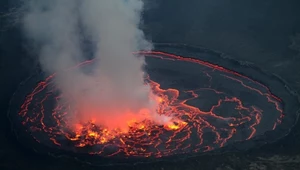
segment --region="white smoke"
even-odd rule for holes
[[[28,39],[39,46],[40,63],[43,69],[48,73],[57,72],[77,64],[88,57],[83,47],[83,40],[87,39],[92,43],[89,55],[98,59],[92,74],[86,74],[80,70],[69,72],[62,72],[56,79],[56,84],[63,93],[66,100],[72,101],[72,105],[75,109],[72,119],[79,121],[88,121],[94,118],[97,123],[113,128],[126,126],[126,119],[143,119],[143,113],[150,111],[155,119],[159,116],[155,113],[156,104],[148,97],[152,94],[149,86],[144,85],[144,73],[142,68],[144,64],[144,57],[138,58],[131,53],[143,49],[150,50],[152,46],[150,42],[145,39],[143,31],[139,29],[141,22],[141,14],[143,10],[143,0],[53,0],[49,1],[33,0],[25,1],[27,9],[23,19],[24,28],[24,32]]]

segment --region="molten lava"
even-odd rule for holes
[[[109,129],[100,126],[93,120],[73,124],[68,121],[68,114],[70,114],[69,103],[63,103],[59,102],[63,95],[57,93],[52,80],[58,73],[53,74],[37,85],[33,91],[29,94],[21,107],[19,114],[22,119],[22,123],[25,127],[29,127],[29,131],[38,142],[76,152],[95,154],[107,157],[113,156],[138,157],[160,157],[177,154],[192,152],[204,152],[225,146],[227,144],[250,139],[258,133],[259,127],[263,127],[265,131],[259,131],[259,135],[268,130],[275,129],[280,124],[283,117],[283,112],[281,99],[271,93],[267,87],[259,82],[240,74],[217,65],[197,59],[183,57],[162,52],[139,52],[136,54],[141,54],[159,60],[164,60],[170,62],[181,62],[194,64],[190,66],[200,66],[204,68],[202,75],[207,81],[205,86],[194,89],[187,89],[181,90],[174,87],[166,88],[162,88],[160,83],[153,80],[150,74],[145,81],[151,88],[154,95],[154,99],[158,104],[157,112],[164,118],[170,118],[165,124],[159,125],[146,117],[140,121],[132,120],[128,122],[128,131],[123,131],[120,129]],[[233,92],[221,91],[225,85],[225,81],[231,81],[230,87],[236,90],[243,89],[239,94],[251,95],[255,100],[249,101],[244,101]],[[262,120],[269,119],[265,114],[269,114],[273,116],[268,125],[261,125]],[[256,99],[268,107],[270,111],[266,109],[254,104]],[[89,65],[92,61],[87,61],[69,70],[75,69]],[[224,80],[220,80],[212,83],[215,74],[221,75]]]

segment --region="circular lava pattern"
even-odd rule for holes
[[[38,84],[26,97],[18,112],[19,118],[26,129],[37,142],[48,146],[73,152],[95,154],[105,157],[150,157],[154,158],[194,152],[206,152],[238,142],[248,140],[277,128],[285,117],[282,99],[273,94],[268,87],[255,79],[217,65],[189,55],[195,52],[186,53],[186,56],[180,56],[176,49],[171,53],[159,51],[153,51],[149,52],[143,51],[136,53],[146,56],[146,69],[149,76],[146,81],[151,87],[153,92],[159,97],[160,106],[159,113],[174,116],[173,123],[162,126],[155,125],[149,120],[131,123],[128,134],[116,131],[112,132],[104,128],[94,125],[92,121],[77,125],[75,129],[68,124],[68,103],[57,105],[63,94],[59,94],[53,83],[53,79],[59,72],[49,76]],[[93,61],[87,61],[69,70],[83,68],[93,63]]]

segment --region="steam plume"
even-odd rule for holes
[[[131,53],[142,49],[150,50],[152,46],[150,42],[146,40],[143,33],[139,28],[143,6],[142,0],[54,0],[49,1],[29,0],[25,2],[27,9],[23,19],[24,27],[24,32],[28,39],[39,46],[39,57],[42,68],[49,73],[58,72],[71,66],[78,64],[78,62],[90,57],[98,59],[96,65],[93,65],[93,71],[88,74],[80,70],[69,72],[62,72],[56,79],[56,84],[63,93],[65,100],[71,101],[75,112],[72,116],[73,121],[88,121],[92,119],[98,123],[111,128],[123,128],[127,126],[127,120],[135,119],[139,120],[144,118],[143,114],[149,113],[154,120],[158,120],[155,112],[156,104],[148,96],[152,95],[150,88],[144,84],[144,73],[142,69],[144,62],[144,57],[138,58]],[[88,50],[84,47],[89,42]]]

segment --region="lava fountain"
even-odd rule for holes
[[[235,149],[245,149],[274,141],[286,135],[295,123],[298,117],[299,102],[296,96],[280,78],[266,73],[255,67],[230,59],[222,54],[210,50],[182,45],[163,44],[165,45],[157,45],[153,51],[139,51],[134,54],[146,56],[146,70],[148,74],[145,78],[145,83],[150,86],[153,93],[150,97],[157,103],[156,110],[159,115],[169,119],[166,123],[160,125],[154,122],[152,118],[146,116],[142,119],[131,119],[127,124],[127,132],[120,129],[109,129],[99,125],[92,119],[75,124],[70,123],[68,115],[75,111],[72,106],[70,101],[60,101],[64,94],[58,91],[53,80],[59,73],[55,73],[42,80],[43,74],[32,77],[22,84],[12,99],[9,116],[14,126],[15,131],[22,143],[27,143],[39,152],[53,153],[55,150],[66,153],[81,154],[87,154],[104,158],[117,158],[122,160],[150,158],[155,159],[168,157],[176,155],[190,155],[194,153],[208,153],[208,151],[221,151]],[[84,69],[93,64],[96,60],[90,60],[65,70],[71,72],[77,69]],[[38,146],[46,146],[43,150]],[[124,121],[129,119],[124,117]]]

